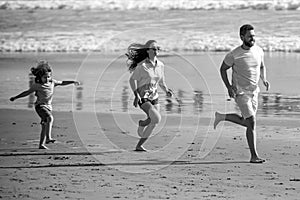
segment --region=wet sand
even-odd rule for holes
[[[259,155],[267,160],[265,164],[249,164],[249,153],[243,128],[227,123],[218,127],[219,132],[209,129],[212,120],[208,118],[200,119],[198,124],[188,123],[183,123],[179,132],[176,126],[178,120],[176,116],[167,116],[163,127],[160,132],[148,141],[144,146],[151,151],[144,153],[137,153],[133,151],[135,145],[138,140],[134,127],[129,126],[126,132],[118,127],[109,113],[96,113],[100,125],[91,125],[91,120],[82,112],[83,122],[86,126],[79,130],[78,125],[72,112],[54,112],[55,120],[52,133],[57,142],[48,146],[50,150],[37,150],[40,130],[39,119],[34,111],[28,110],[1,109],[0,122],[1,137],[0,144],[0,198],[5,199],[152,199],[298,199],[300,190],[300,155],[299,120],[288,118],[258,118],[257,133]],[[199,151],[202,143],[207,135],[203,132],[211,135],[220,133],[216,144],[206,157],[200,156]],[[197,126],[197,132],[192,142],[188,143],[183,139],[181,144],[175,145],[173,150],[164,151],[164,146],[175,141],[176,137],[186,138],[191,136]],[[171,157],[183,147],[186,149],[174,159]],[[114,148],[104,143],[107,139],[114,144]],[[138,120],[142,115],[133,115],[133,121]],[[114,114],[114,117],[122,117],[122,114]]]

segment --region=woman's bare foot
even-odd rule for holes
[[[50,149],[44,145],[41,145],[40,144],[39,149]]]
[[[55,143],[56,140],[54,139],[49,139],[48,141],[47,139],[45,143],[47,144],[51,143]]]

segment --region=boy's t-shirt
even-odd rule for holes
[[[132,79],[137,80],[137,90],[141,98],[146,98],[152,100],[157,99],[158,97],[157,87],[160,82],[164,85],[164,65],[161,61],[157,60],[155,66],[153,66],[151,62],[147,59],[144,60],[144,61],[138,64],[131,77]]]
[[[236,48],[226,55],[224,61],[225,64],[232,67],[232,84],[237,90],[237,94],[242,93],[251,93],[255,91],[259,91],[258,84],[260,76],[260,68],[263,63],[263,50],[259,46],[255,45],[248,50],[245,50],[240,46]]]
[[[36,107],[38,105],[45,107],[51,111],[52,109],[52,102],[54,90],[54,87],[62,83],[62,81],[58,81],[53,79],[47,83],[43,84],[37,83],[33,83],[30,88],[30,91],[34,91],[37,98],[35,103]]]

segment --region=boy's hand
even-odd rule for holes
[[[78,86],[79,84],[80,86],[80,82],[78,81],[74,81],[74,85]]]
[[[10,100],[11,101],[13,102],[16,98],[15,97],[11,97]]]

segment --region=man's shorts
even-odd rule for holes
[[[238,95],[235,98],[235,100],[241,112],[244,119],[248,118],[252,116],[255,116],[257,111],[258,105],[258,92],[253,92],[255,93],[249,94],[250,93]]]
[[[36,104],[35,109],[37,113],[41,119],[41,124],[45,124],[43,123],[47,122],[47,118],[52,117],[52,114],[50,110],[44,106],[38,105],[37,106]]]

